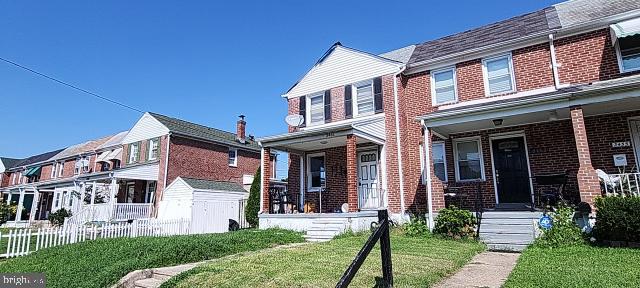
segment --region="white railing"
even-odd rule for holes
[[[379,208],[384,207],[384,196],[385,190],[380,188],[359,187],[358,190],[359,200],[359,204],[361,209],[375,209]]]
[[[124,220],[141,219],[150,218],[153,204],[149,203],[117,203],[114,207],[112,215],[112,219],[119,220]]]
[[[0,254],[0,257],[8,258],[26,255],[32,252],[51,247],[104,238],[115,238],[126,237],[130,238],[143,236],[154,237],[191,234],[191,222],[187,219],[172,219],[166,220],[149,219],[145,220],[135,220],[131,223],[106,223],[90,226],[80,225],[70,225],[65,228],[60,227],[56,228],[24,229],[19,229],[11,230],[7,233],[0,233],[0,245],[5,245],[6,249],[4,254]]]
[[[72,216],[65,219],[65,225],[81,225],[88,222],[97,221],[109,221],[111,212],[111,204],[107,203],[101,204],[86,205],[83,209],[71,215]]]
[[[640,173],[629,173],[607,174],[598,171],[598,176],[602,185],[604,192],[606,196],[640,196]]]

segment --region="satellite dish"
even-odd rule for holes
[[[297,115],[289,115],[285,118],[285,122],[289,125],[293,127],[297,127],[301,125],[304,121],[304,117],[301,115]]]

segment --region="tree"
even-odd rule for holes
[[[245,210],[245,216],[248,223],[253,227],[258,227],[258,213],[260,208],[261,178],[261,171],[259,167],[255,174],[252,184],[250,188],[250,193]]]

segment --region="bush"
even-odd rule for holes
[[[257,227],[259,222],[258,215],[260,207],[261,179],[261,171],[259,167],[255,174],[252,184],[250,188],[250,193],[245,210],[245,216],[248,223],[253,227]]]
[[[64,223],[64,219],[67,217],[71,217],[72,213],[64,208],[62,208],[51,214],[47,217],[50,222],[52,226],[62,226]]]
[[[555,212],[550,213],[551,219],[553,220],[552,227],[547,230],[543,230],[543,234],[536,240],[536,245],[543,247],[564,247],[585,244],[585,238],[580,228],[576,224],[573,219],[575,210],[568,206],[561,204],[556,210]]]
[[[640,197],[604,197],[596,199],[595,206],[597,210],[595,227],[593,232],[595,237],[598,241],[602,241],[606,240],[611,241],[640,242]]]
[[[440,210],[435,220],[435,226],[434,233],[440,234],[449,237],[456,239],[475,237],[475,226],[477,223],[476,219],[470,211],[461,209],[451,205],[451,208],[447,208]]]
[[[3,224],[16,215],[17,209],[17,205],[9,204],[6,203],[2,201],[0,204],[0,224]]]
[[[429,231],[424,215],[415,215],[410,218],[410,221],[404,224],[402,228],[405,234],[406,235],[412,237],[427,236],[429,233]]]

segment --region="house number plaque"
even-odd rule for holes
[[[630,141],[623,141],[619,142],[612,142],[611,145],[614,148],[626,147],[630,147],[631,145]]]

